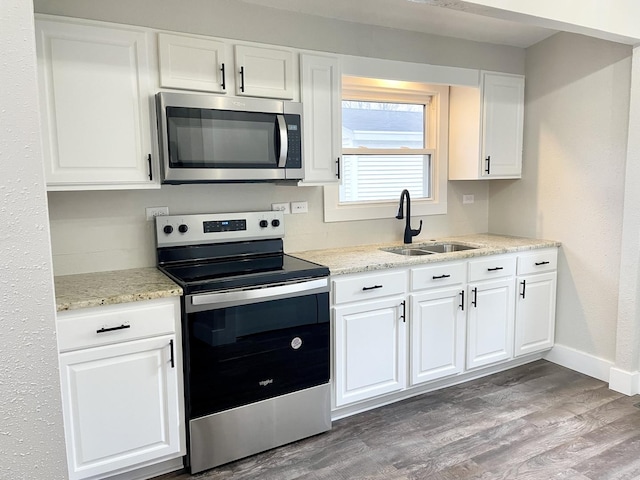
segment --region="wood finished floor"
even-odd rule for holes
[[[628,397],[608,389],[605,383],[542,360],[474,381],[427,394],[334,422],[329,432],[191,476],[183,472],[161,476],[157,480],[188,480],[251,479],[270,480],[319,479],[344,480],[359,479],[394,480],[420,479],[437,480],[495,479],[614,480],[640,479],[640,409],[634,405],[640,401],[640,396]]]

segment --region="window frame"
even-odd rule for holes
[[[447,214],[447,169],[448,107],[449,87],[445,85],[368,78],[344,75],[342,79],[342,99],[346,100],[401,103],[425,103],[425,97],[431,98],[425,110],[425,127],[425,141],[427,148],[401,152],[397,149],[369,149],[366,154],[385,154],[394,155],[400,153],[410,155],[430,154],[431,181],[429,198],[412,198],[412,215],[426,215]],[[339,198],[340,184],[326,185],[324,189],[324,210],[325,222],[332,222],[392,218],[397,214],[398,203],[401,191],[398,192],[398,200],[388,200],[340,203]],[[365,153],[361,149],[348,149],[342,148],[342,155]]]

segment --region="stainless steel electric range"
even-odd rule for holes
[[[187,467],[194,473],[331,429],[329,371],[329,289],[327,268],[283,253],[284,219],[282,213],[270,211],[201,215],[177,215],[156,217],[156,230],[158,268],[183,287],[182,316],[187,432]]]

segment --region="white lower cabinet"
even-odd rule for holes
[[[448,261],[371,273],[338,276],[332,278],[334,408],[343,412],[358,409],[357,403],[369,400],[367,408],[378,401],[387,402],[390,394],[400,398],[429,389],[429,385],[446,386],[449,379],[471,371],[475,375],[488,367],[507,362],[519,356],[538,354],[553,347],[555,319],[557,247],[523,253],[482,256],[463,261]]]
[[[546,350],[552,347],[554,342],[557,275],[557,249],[549,249],[544,251],[518,256],[517,294],[515,320],[515,348],[514,355],[519,356]]]
[[[472,284],[468,285],[469,304],[467,338],[467,353],[466,368],[470,369],[487,365],[511,358],[513,354],[514,289],[513,277],[504,279]]]
[[[103,478],[185,455],[184,414],[182,380],[182,363],[179,331],[176,327],[176,320],[179,316],[179,300],[175,298],[63,312],[58,315],[62,398],[69,474],[70,480]]]
[[[415,385],[462,372],[464,367],[465,321],[464,292],[460,286],[446,289],[411,295],[410,361],[411,379],[411,384]]]
[[[468,264],[469,282],[468,288],[467,349],[466,368],[470,369],[487,365],[512,358],[513,354],[513,335],[514,313],[514,278],[516,270],[516,258],[508,255],[497,255],[476,260],[470,260]]]
[[[334,307],[335,345],[335,369],[336,407],[404,389],[406,384],[406,320],[402,318],[404,297],[394,296],[389,298],[344,306]]]

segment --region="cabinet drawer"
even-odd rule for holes
[[[469,282],[486,280],[515,275],[516,267],[516,258],[512,256],[492,256],[481,260],[475,260],[469,261]]]
[[[552,271],[557,269],[557,249],[553,248],[526,254],[518,255],[517,266],[517,271],[518,275],[530,274],[534,273]]]
[[[164,299],[115,305],[62,312],[58,312],[57,319],[58,350],[62,352],[165,334],[175,333],[175,318],[179,315],[178,296],[173,299]]]
[[[373,299],[398,294],[404,294],[406,285],[406,273],[402,271],[394,272],[380,273],[333,279],[332,286],[334,304]]]
[[[410,280],[411,290],[418,290],[452,285],[466,282],[465,263],[448,263],[439,264],[432,266],[416,268],[411,269]]]

